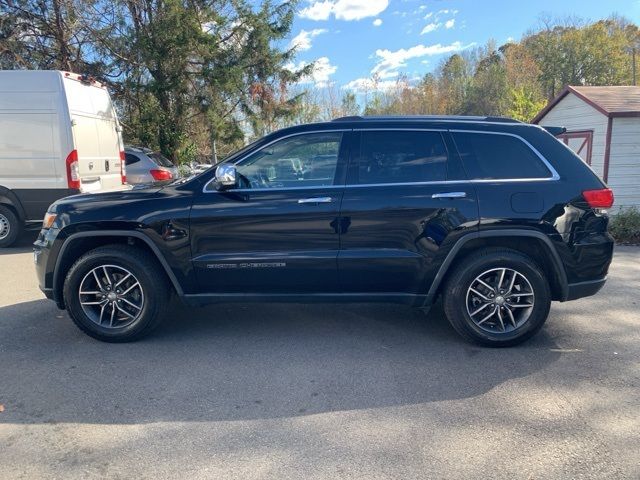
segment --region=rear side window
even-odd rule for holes
[[[125,155],[125,165],[128,166],[136,163],[140,161],[140,158],[134,155],[127,153]]]
[[[157,164],[164,167],[173,167],[174,165],[171,161],[160,153],[151,153],[147,155]]]
[[[447,171],[447,151],[440,132],[416,131],[363,131],[361,135],[361,141],[360,156],[358,168],[358,184],[407,183],[411,182],[442,181],[446,179]]]
[[[550,171],[531,148],[518,138],[510,135],[475,133],[452,133],[454,140],[467,172],[469,179],[511,179],[548,178],[552,176]]]

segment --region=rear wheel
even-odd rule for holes
[[[456,267],[447,281],[444,297],[445,312],[454,329],[467,339],[488,346],[510,346],[518,344],[528,339],[542,327],[549,313],[551,297],[548,283],[543,272],[533,260],[517,251],[499,249],[488,249],[476,253],[465,259]]]
[[[170,297],[170,288],[165,275],[155,259],[148,252],[131,246],[115,245],[95,249],[85,254],[72,266],[67,275],[64,287],[64,297],[65,305],[74,323],[87,334],[102,341],[113,342],[124,342],[137,340],[148,334],[160,323],[162,314]]]
[[[10,246],[15,242],[19,235],[22,228],[22,225],[19,219],[12,209],[3,205],[0,205],[0,248]]]

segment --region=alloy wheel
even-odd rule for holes
[[[520,328],[528,321],[534,306],[535,295],[531,284],[524,274],[514,269],[508,268],[495,268],[486,271],[477,276],[471,283],[467,291],[466,298],[467,313],[476,326],[485,331],[492,333],[508,333]]]
[[[102,327],[112,329],[122,329],[134,323],[142,313],[145,301],[143,288],[137,278],[129,271],[121,266],[113,265],[101,265],[89,271],[81,281],[78,293],[81,306],[84,312],[91,321]]]

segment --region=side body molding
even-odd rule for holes
[[[568,282],[566,273],[559,255],[557,251],[549,237],[543,233],[535,230],[515,229],[501,229],[499,230],[490,230],[474,232],[468,234],[458,240],[450,250],[442,264],[428,292],[425,302],[425,306],[430,306],[435,301],[438,290],[448,270],[459,252],[466,243],[472,240],[484,238],[499,237],[529,237],[539,239],[544,243],[550,254],[553,267],[558,279],[561,289],[561,301],[565,301],[568,297]]]
[[[162,266],[175,289],[178,295],[182,297],[184,293],[182,288],[166,260],[158,248],[151,239],[141,232],[133,230],[100,230],[99,235],[104,236],[132,237],[143,241],[152,251]],[[56,291],[56,285],[60,285],[60,268],[61,262],[65,255],[66,250],[72,245],[74,240],[79,238],[95,236],[97,232],[92,231],[74,233],[67,237],[61,247],[56,260],[53,279],[54,297],[59,304],[62,301],[61,292]]]

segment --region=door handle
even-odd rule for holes
[[[437,198],[445,199],[445,198],[449,199],[460,198],[465,198],[467,194],[465,193],[467,192],[446,192],[442,193],[436,193],[432,195],[432,198],[436,199]]]
[[[333,198],[329,197],[313,197],[311,198],[299,199],[297,204],[312,204],[327,203],[331,203]]]

